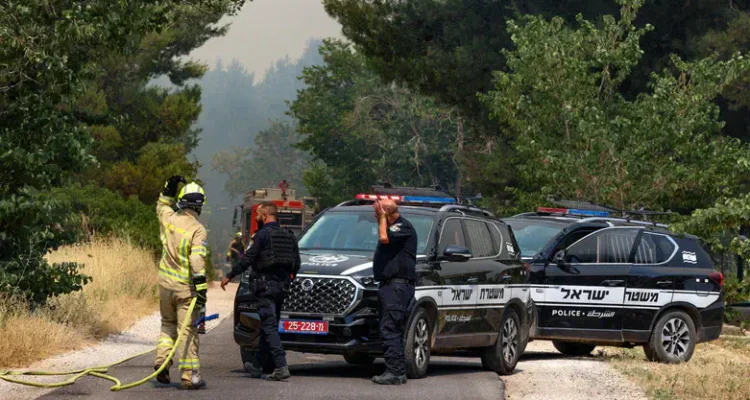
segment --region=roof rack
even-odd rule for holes
[[[455,202],[457,202],[456,197],[449,194],[442,190],[441,186],[427,187],[397,187],[387,184],[380,186],[375,185],[371,187],[371,193],[378,195],[388,195],[409,196],[426,197],[450,199]]]
[[[647,226],[651,226],[664,228],[668,228],[668,225],[649,221],[631,220],[627,218],[600,217],[592,217],[588,218],[584,218],[578,222],[597,222],[601,221],[606,222],[612,221],[617,222],[621,222],[638,225]]]
[[[477,207],[473,206],[461,205],[449,204],[451,205],[445,205],[440,208],[438,212],[445,212],[456,211],[464,213],[465,212],[479,214],[490,217],[496,217],[492,213],[484,209]]]
[[[621,212],[620,210],[590,202],[584,201],[567,200],[563,199],[557,199],[551,196],[547,198],[548,202],[555,205],[569,209],[574,209],[592,211],[610,212],[611,213]]]

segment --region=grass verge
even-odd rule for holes
[[[709,399],[750,400],[750,336],[723,336],[718,340],[697,345],[692,359],[686,363],[675,365],[669,365],[647,361],[641,347],[631,349],[605,348],[599,354],[606,359],[616,368],[642,387],[649,399],[665,400],[680,399]]]
[[[93,277],[93,281],[84,287],[82,291],[50,299],[47,305],[31,312],[25,303],[10,299],[0,300],[0,368],[23,367],[50,356],[79,348],[106,336],[126,329],[139,318],[155,311],[158,300],[158,287],[156,281],[156,262],[151,252],[142,250],[125,240],[117,239],[96,239],[91,242],[62,248],[48,256],[50,262],[77,262],[83,264],[82,272]]]

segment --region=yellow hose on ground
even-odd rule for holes
[[[124,363],[133,359],[150,353],[156,350],[155,348],[151,350],[137,354],[108,365],[93,367],[81,370],[62,372],[38,371],[4,371],[0,370],[0,379],[8,382],[42,388],[56,388],[70,385],[76,382],[77,380],[89,375],[112,381],[116,384],[110,388],[113,391],[119,391],[128,389],[139,386],[154,378],[165,369],[167,365],[172,359],[188,325],[191,321],[192,314],[198,297],[192,299],[187,313],[183,321],[183,325],[173,346],[168,356],[159,368],[150,375],[138,381],[124,385],[115,377],[106,374],[111,367]],[[42,383],[11,378],[14,376],[61,376],[74,375],[66,381],[51,383]]]

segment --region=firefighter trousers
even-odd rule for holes
[[[174,289],[160,288],[161,333],[157,345],[157,350],[155,366],[160,366],[168,356],[171,348],[176,340],[194,294],[186,284],[184,288]],[[186,381],[200,380],[198,351],[199,351],[198,329],[192,324],[186,328],[184,338],[176,352],[178,359],[178,368],[181,373],[181,380]],[[192,321],[196,321],[199,316],[199,311],[197,306],[193,312]],[[172,360],[169,360],[168,369],[172,364]]]

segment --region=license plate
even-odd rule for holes
[[[281,320],[279,323],[279,332],[286,333],[311,334],[320,335],[326,335],[328,332],[328,321],[313,321],[291,320]]]

